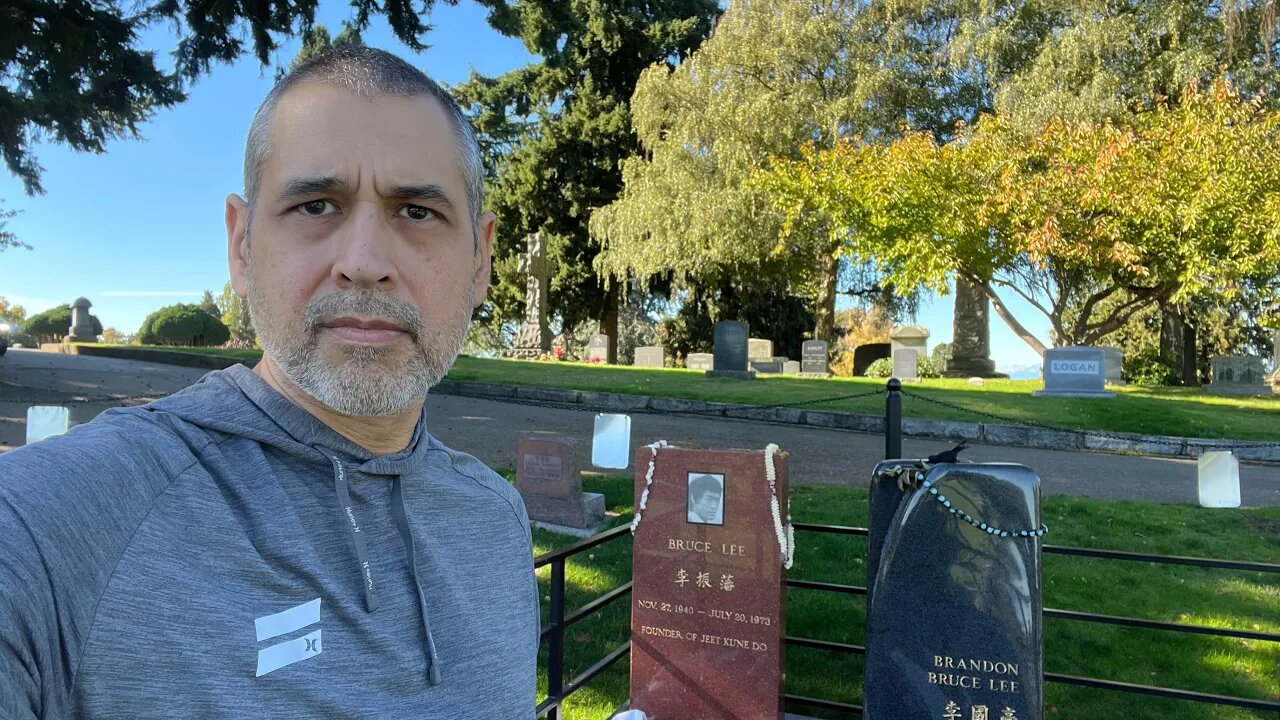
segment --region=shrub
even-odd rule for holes
[[[891,358],[882,358],[872,362],[867,368],[865,372],[865,377],[882,378],[888,378],[892,376],[892,372],[893,366]]]
[[[192,304],[177,304],[156,310],[146,318],[138,333],[141,344],[189,346],[197,347],[222,345],[230,339],[230,332],[220,319],[214,317],[200,306]]]
[[[893,373],[893,362],[891,358],[882,358],[870,363],[865,373],[865,377],[882,378],[890,378]],[[917,376],[921,378],[939,378],[940,374],[933,359],[927,356],[917,355]]]
[[[22,324],[22,333],[36,338],[39,343],[53,343],[60,342],[67,334],[70,328],[72,320],[72,310],[70,304],[63,304],[30,317]],[[90,314],[90,319],[95,335],[100,335],[103,331],[101,323],[94,315]]]
[[[1129,383],[1141,386],[1169,386],[1181,384],[1180,374],[1176,363],[1169,357],[1160,353],[1158,349],[1150,349],[1124,357],[1122,365],[1122,378]]]

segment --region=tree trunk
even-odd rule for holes
[[[1199,375],[1197,367],[1197,341],[1195,329],[1186,322],[1181,308],[1174,305],[1162,305],[1161,310],[1160,351],[1162,355],[1171,359],[1178,371],[1178,376],[1184,386],[1199,386]]]
[[[989,283],[976,283],[990,299],[997,314],[1014,333],[1027,344],[1039,355],[1043,357],[1046,350],[1045,346],[1014,317],[1002,300],[991,287]]]
[[[611,364],[617,364],[618,358],[619,326],[619,283],[614,278],[609,277],[610,284],[604,300],[604,304],[599,319],[600,333],[610,338],[607,362]]]
[[[825,254],[821,262],[820,271],[820,285],[815,307],[815,318],[814,339],[828,342],[834,345],[835,338],[834,323],[837,283],[838,259],[832,254]]]

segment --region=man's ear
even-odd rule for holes
[[[477,241],[475,269],[473,280],[474,297],[475,297],[474,307],[479,308],[485,300],[490,283],[492,258],[492,247],[496,226],[496,216],[490,212],[486,212],[481,217],[475,229]]]
[[[249,231],[250,209],[245,200],[235,193],[226,196],[225,220],[228,242],[228,260],[231,283],[234,290],[239,297],[247,297],[249,256]]]

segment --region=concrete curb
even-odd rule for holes
[[[677,398],[653,397],[592,391],[567,390],[444,380],[432,390],[439,394],[492,399],[514,398],[565,405],[606,412],[632,412],[683,413],[872,433],[884,433],[884,417],[876,415],[782,407],[754,407]],[[1154,436],[1117,432],[1094,435],[1086,431],[1063,431],[1027,426],[906,418],[902,418],[904,436],[955,440],[964,439],[983,444],[1065,450],[1083,450],[1195,459],[1203,449],[1230,450],[1242,461],[1280,462],[1280,442],[1274,447],[1250,447],[1255,441]]]
[[[40,344],[40,351],[63,354],[91,356],[159,363],[178,366],[212,370],[224,369],[239,364],[245,364],[252,368],[256,361],[177,351],[126,348],[120,347],[103,347],[63,343],[51,344]]]

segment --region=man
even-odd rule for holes
[[[722,525],[723,521],[720,510],[723,493],[722,481],[716,476],[708,474],[697,474],[690,478],[689,483],[688,522],[702,524]]]
[[[212,372],[191,388],[145,407],[112,410],[67,434],[0,456],[0,718],[532,718],[539,614],[527,515],[512,487],[472,457],[448,449],[427,433],[423,409],[426,392],[444,375],[460,349],[471,313],[487,292],[495,217],[481,210],[483,172],[473,135],[455,102],[425,75],[384,51],[345,46],[311,59],[279,82],[255,115],[245,151],[245,197],[229,196],[225,210],[232,285],[247,301],[265,355],[257,367]]]

